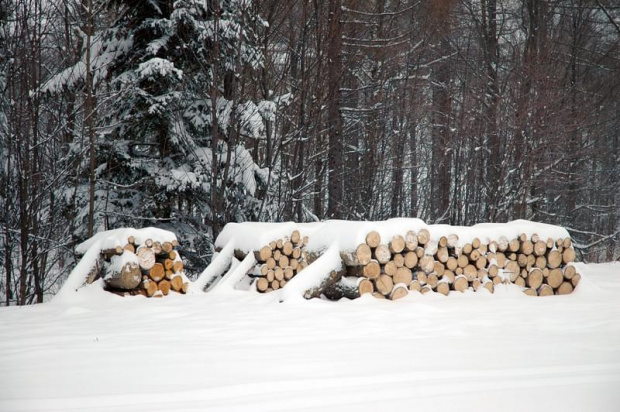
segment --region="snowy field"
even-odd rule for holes
[[[274,296],[235,292],[229,295],[174,295],[164,299],[120,298],[91,287],[81,291],[72,303],[55,302],[29,307],[0,308],[0,412],[13,411],[449,411],[620,411],[620,264],[577,265],[584,278],[573,295],[538,298],[525,296],[514,287],[500,286],[494,295],[483,293],[445,297],[437,294],[410,296],[398,301],[380,301],[368,296],[354,301],[331,302],[319,300],[278,303]]]

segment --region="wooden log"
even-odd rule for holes
[[[268,247],[273,251],[277,249],[277,242],[275,241],[271,241],[270,243],[269,241]]]
[[[469,282],[465,276],[460,275],[455,278],[455,279],[454,283],[452,285],[455,291],[463,292],[467,290],[469,286]]]
[[[492,277],[492,281],[494,285],[497,285],[502,283],[502,277],[498,276],[493,278]]]
[[[436,287],[435,291],[446,296],[448,296],[450,289],[450,285],[446,282],[439,282]]]
[[[270,258],[272,257],[273,251],[269,246],[264,246],[258,251],[254,251],[254,253],[255,257],[258,262],[265,262]]]
[[[469,258],[470,262],[476,262],[479,257],[480,259],[481,255],[478,249],[473,249],[469,255]]]
[[[283,279],[279,281],[280,285],[280,288],[284,288],[287,283],[288,283],[287,280]]]
[[[292,267],[290,266],[289,266],[284,269],[284,279],[288,281],[294,277],[294,271]]]
[[[376,260],[372,260],[367,264],[363,267],[363,275],[368,278],[371,279],[375,279],[379,277],[381,273],[381,268],[379,264]]]
[[[518,252],[520,248],[520,242],[518,238],[517,239],[513,239],[509,241],[508,246],[508,251],[513,252]]]
[[[575,252],[573,248],[569,247],[570,248],[565,248],[562,254],[562,260],[564,264],[567,264],[575,261]],[[569,241],[571,240],[567,238]]]
[[[536,290],[531,288],[525,288],[523,291],[526,295],[531,296],[538,296]]]
[[[417,247],[415,251],[418,258],[419,259],[420,259],[425,255],[423,247]]]
[[[389,276],[393,276],[397,273],[396,272],[398,269],[395,262],[394,261],[390,261],[386,263],[384,267],[384,273]]]
[[[542,241],[535,242],[533,250],[534,255],[538,257],[545,256],[545,255],[547,251],[547,246],[546,242]]]
[[[385,296],[388,296],[391,292],[393,288],[394,284],[391,277],[387,275],[381,275],[379,278],[375,279],[375,288],[377,291]]]
[[[165,271],[164,266],[160,263],[155,263],[151,269],[149,269],[149,276],[153,281],[158,282],[165,278]]]
[[[557,268],[561,265],[562,261],[562,254],[557,250],[550,250],[547,256],[547,267],[551,269]]]
[[[183,286],[183,278],[180,276],[173,276],[170,281],[171,289],[177,292],[180,292]]]
[[[461,252],[462,254],[469,255],[473,250],[473,246],[470,244],[472,243],[467,243],[462,247]]]
[[[434,268],[433,272],[439,276],[439,277],[443,276],[444,272],[445,272],[445,268],[444,264],[438,261],[435,261],[434,264]]]
[[[174,272],[171,270],[166,270],[165,273],[165,277],[163,277],[167,280],[171,280],[173,275],[174,275]]]
[[[475,265],[477,269],[483,269],[487,267],[488,262],[485,256],[481,256],[476,260]]]
[[[275,280],[281,281],[284,280],[284,270],[282,267],[278,266],[274,269],[274,274]]]
[[[272,256],[277,263],[282,256],[282,251],[280,249],[276,249],[275,251],[274,249]]]
[[[188,282],[184,282],[181,290],[181,293],[186,294],[188,290],[189,286],[189,283]]]
[[[375,259],[381,264],[385,264],[391,260],[391,253],[389,247],[385,245],[381,244],[377,246],[374,252]]]
[[[173,261],[169,259],[165,259],[163,262],[164,269],[167,271],[171,271],[173,267]]]
[[[565,266],[563,270],[564,278],[567,280],[571,280],[577,274],[576,269],[574,266],[570,265],[566,266]]]
[[[448,248],[446,247],[439,247],[436,254],[436,258],[439,262],[443,263],[447,263],[448,259],[450,258]]]
[[[403,237],[399,235],[394,235],[396,236],[393,236],[389,243],[389,248],[391,253],[395,254],[396,253],[400,253],[404,250],[405,244],[404,238]]]
[[[425,254],[428,255],[432,256],[436,255],[438,250],[438,246],[437,242],[433,240],[429,240],[425,246]]]
[[[499,272],[499,269],[497,265],[493,264],[490,264],[487,271],[489,279],[490,278],[493,278],[497,276]]]
[[[519,277],[515,280],[514,284],[522,288],[525,288],[526,284],[525,279],[521,277]]]
[[[502,252],[497,252],[495,255],[495,259],[499,268],[504,268],[507,262],[507,260],[506,255]]]
[[[458,256],[457,260],[457,264],[459,268],[465,268],[468,264],[469,266],[469,259],[466,255],[462,254]]]
[[[518,254],[517,258],[517,262],[519,266],[519,267],[523,268],[527,266],[527,264],[528,260],[526,255],[522,254]]]
[[[378,292],[373,292],[372,296],[378,299],[381,299],[385,300],[387,298],[384,295]]]
[[[570,238],[570,237],[563,239],[563,247],[566,249],[571,247],[572,246],[572,242]]]
[[[285,241],[285,239],[279,239],[277,240],[276,241],[276,246],[278,249],[282,249]]]
[[[275,270],[273,269],[269,269],[267,272],[266,277],[265,275],[266,280],[270,283],[274,280],[275,280]]]
[[[156,261],[156,257],[152,249],[144,246],[142,246],[137,249],[136,254],[140,268],[145,271],[149,270],[155,265]]]
[[[390,295],[390,299],[393,300],[397,300],[407,296],[408,292],[409,292],[408,288],[404,285],[400,284],[396,284],[398,285],[395,285]]]
[[[406,284],[410,284],[413,279],[413,276],[411,270],[405,267],[401,267],[400,269],[399,267],[393,277],[393,281],[395,284],[402,283]]]
[[[400,268],[404,266],[404,256],[400,253],[395,253],[392,257],[392,261],[395,263],[398,268]]]
[[[372,257],[372,250],[367,244],[363,243],[358,245],[355,251],[341,251],[340,256],[346,266],[362,266],[367,264],[371,261]],[[315,261],[314,256],[308,260]]]
[[[446,265],[445,265],[448,270],[453,271],[458,267],[458,260],[454,257],[450,256],[446,262]]]
[[[449,270],[445,270],[442,276],[441,275],[442,280],[450,284],[452,284],[453,283],[455,279],[455,273]]]
[[[418,244],[422,245],[423,246],[427,244],[427,243],[430,239],[430,232],[426,229],[422,229],[418,232],[417,236]]]
[[[424,295],[425,294],[430,292],[433,290],[428,286],[423,286],[420,291],[420,293]]]
[[[288,256],[284,255],[282,255],[278,261],[278,265],[282,268],[289,266],[289,261],[290,263]]]
[[[301,237],[301,235],[299,231],[298,230],[294,230],[291,235],[290,240],[292,243],[296,244],[300,243]]]
[[[555,246],[555,242],[554,239],[550,238],[548,238],[546,242],[547,249],[551,249]]]
[[[162,254],[163,251],[161,242],[157,241],[154,241],[152,246],[151,248],[155,254],[156,255],[158,255]]]
[[[552,287],[547,284],[543,284],[538,290],[537,293],[538,296],[552,296],[554,295],[554,291]]]
[[[174,247],[172,243],[170,242],[163,242],[162,245],[162,252],[168,253],[174,249]],[[145,243],[148,247],[148,243],[146,242]]]
[[[486,255],[488,252],[488,245],[483,243],[478,247],[478,251],[479,251],[481,255]]]
[[[483,284],[483,289],[485,289],[490,293],[494,293],[494,284],[492,281],[488,281],[484,283]]]
[[[301,248],[297,247],[295,247],[292,252],[291,256],[293,259],[297,259],[301,258],[302,252]]]
[[[579,284],[581,277],[581,275],[577,273],[572,277],[571,281],[571,285],[572,283],[573,287],[575,287]]]
[[[126,262],[120,269],[116,270],[113,265],[109,265],[106,269],[105,282],[108,287],[123,290],[129,290],[134,289],[139,286],[142,279],[142,276],[139,265],[134,262]],[[123,259],[119,257],[114,259]]]
[[[299,259],[290,259],[289,264],[289,265],[293,270],[297,270],[299,265]]]
[[[418,280],[412,280],[409,285],[409,290],[412,291],[420,292],[422,286]]]
[[[573,292],[573,286],[571,282],[567,282],[565,281],[558,287],[557,292],[558,295],[565,295],[569,294]]]
[[[418,263],[418,258],[414,251],[410,251],[405,254],[404,259],[404,266],[410,269],[413,269]]]
[[[498,250],[498,246],[497,241],[494,240],[489,242],[488,249],[489,252],[495,254]]]
[[[533,243],[529,240],[525,240],[524,242],[523,240],[520,246],[520,252],[525,255],[529,255],[533,254],[534,248],[534,247]]]
[[[433,273],[431,273],[427,278],[427,285],[434,289],[437,285],[439,283],[439,279],[437,275]]]
[[[536,242],[540,241],[540,237],[537,233],[533,233],[530,239],[533,244],[538,243]]]
[[[287,256],[287,257],[292,255],[294,247],[292,242],[291,241],[287,241],[283,243],[282,253]]]
[[[418,271],[417,273],[416,271],[416,278],[415,278],[422,286],[426,285],[427,279],[428,277],[426,273],[422,271]]]
[[[405,250],[409,252],[413,252],[418,246],[417,234],[413,231],[409,230],[406,234],[404,239],[405,241]]]
[[[381,243],[381,239],[380,234],[376,231],[370,231],[366,236],[365,240],[367,245],[371,248],[376,248]]]
[[[280,282],[276,279],[277,280],[273,280],[270,284],[270,286],[274,291],[280,289]]]
[[[549,286],[553,288],[557,288],[561,285],[564,280],[564,278],[562,270],[558,268],[557,268],[550,270],[548,277],[546,278],[546,282]]]
[[[434,270],[434,260],[432,256],[426,255],[420,259],[419,264],[421,270],[428,274],[432,273]]]
[[[447,248],[448,242],[448,240],[446,236],[441,236],[438,241],[438,246],[442,248]]]
[[[167,296],[169,293],[171,289],[171,286],[170,281],[164,279],[159,282],[158,283],[158,290],[160,290],[164,296]]]
[[[129,251],[127,252],[135,253],[135,249],[136,250],[134,245],[130,243],[127,243],[123,248],[124,251]]]
[[[340,270],[334,270],[330,271],[327,275],[323,276],[315,285],[305,291],[303,295],[305,299],[309,299],[316,298],[320,297],[326,289],[335,283],[339,281],[342,277],[346,275],[346,271],[343,264]],[[306,262],[302,262],[302,266]]]
[[[177,260],[173,262],[173,266],[172,271],[175,273],[179,273],[183,272],[184,268],[184,265],[182,261],[181,260]]]
[[[527,278],[526,283],[528,287],[533,289],[536,290],[542,285],[544,279],[543,274],[541,270],[537,268],[531,270],[528,274]]]
[[[504,274],[508,275],[511,282],[514,282],[520,274],[520,268],[517,262],[511,260],[506,263],[506,267],[504,269]]]
[[[276,260],[272,257],[271,257],[266,260],[266,264],[269,269],[273,269],[275,268],[277,263]]]
[[[508,249],[509,242],[507,238],[503,236],[502,236],[498,239],[497,244],[497,250],[500,252],[506,252]]]
[[[147,279],[148,280],[143,280],[140,285],[141,289],[143,289],[148,297],[152,297],[157,293],[158,289],[157,283],[151,280]]]
[[[331,300],[339,300],[343,298],[352,299],[358,298],[365,294],[372,294],[374,291],[374,287],[371,281],[367,278],[349,277],[342,277],[339,281],[330,286],[324,291],[323,295]]]
[[[476,267],[472,265],[469,265],[464,268],[463,273],[463,274],[469,282],[470,282],[477,278],[477,271]]]

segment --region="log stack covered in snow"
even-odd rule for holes
[[[188,286],[188,280],[184,273],[183,263],[177,249],[178,243],[176,239],[161,242],[150,238],[145,238],[142,242],[138,242],[135,236],[130,235],[126,238],[126,242],[115,242],[125,244],[101,250],[99,258],[88,278],[88,284],[99,278],[103,278],[106,290],[121,295],[141,295],[149,297],[157,297],[166,296],[171,292],[186,293]]]

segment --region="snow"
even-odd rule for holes
[[[135,254],[128,251],[124,251],[122,255],[114,256],[111,258],[109,266],[111,272],[116,272],[116,273],[120,272],[125,265],[129,263],[132,263],[139,266],[139,259]]]
[[[87,411],[91,412],[182,411],[414,411],[508,412],[513,411],[616,412],[620,403],[620,263],[593,265],[576,264],[583,277],[574,294],[544,298],[528,297],[514,287],[500,286],[495,294],[468,293],[446,297],[433,293],[409,296],[397,301],[385,301],[367,297],[337,302],[318,300],[280,303],[272,296],[255,293],[170,295],[162,299],[124,298],[101,291],[100,281],[79,290],[76,298],[27,307],[0,308],[0,411]]]

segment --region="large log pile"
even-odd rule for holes
[[[475,237],[471,243],[459,244],[458,236],[453,235],[432,239],[428,230],[423,229],[418,232],[408,231],[403,236],[398,235],[384,241],[376,230],[367,234],[366,240],[353,251],[342,251],[341,256],[348,275],[326,288],[324,295],[330,299],[353,298],[369,293],[378,298],[396,300],[412,292],[427,293],[431,291],[447,295],[454,292],[475,291],[485,290],[492,293],[497,284],[516,284],[528,295],[535,296],[561,295],[571,293],[581,278],[571,263],[576,259],[570,238],[542,240],[535,234],[529,237],[524,234],[514,239],[501,238],[486,243]]]
[[[253,252],[258,263],[254,269],[251,275],[256,278],[256,290],[261,293],[265,293],[282,288],[294,277],[304,269],[308,264],[306,257],[305,248],[308,241],[308,237],[302,237],[298,230],[294,230],[289,237],[287,236],[270,242],[259,250]],[[234,253],[239,257],[240,252]]]
[[[181,293],[187,293],[188,281],[184,273],[183,263],[177,250],[178,244],[176,240],[169,242],[160,242],[147,239],[140,245],[133,236],[129,236],[125,245],[101,251],[99,259],[88,279],[88,284],[101,277],[105,283],[106,290],[123,296],[136,295],[142,295],[148,297],[160,297],[168,295],[171,291]]]

